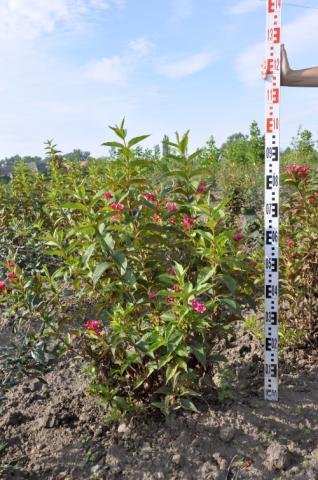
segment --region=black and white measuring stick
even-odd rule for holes
[[[265,337],[264,392],[265,400],[278,401],[278,331],[279,309],[279,176],[280,154],[280,98],[281,89],[280,85],[281,67],[281,24],[282,0],[266,0],[266,58],[268,75],[265,84],[265,201],[265,325]]]

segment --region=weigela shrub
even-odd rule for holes
[[[282,321],[285,326],[305,335],[312,342],[316,342],[318,338],[318,279],[317,275],[318,261],[318,195],[317,174],[306,166],[294,164],[287,167],[284,181],[286,192],[286,199],[282,206],[281,245],[282,299],[287,302],[288,308],[282,310]]]
[[[118,140],[103,144],[116,149],[115,159],[105,165],[105,171],[97,176],[95,167],[88,167],[86,177],[74,170],[63,172],[54,149],[46,204],[43,208],[50,220],[43,231],[42,239],[47,245],[46,255],[59,259],[55,269],[45,268],[29,276],[21,272],[18,283],[12,286],[11,299],[33,311],[45,322],[48,331],[60,338],[66,349],[73,349],[84,361],[92,380],[87,391],[109,408],[111,420],[136,409],[158,407],[164,412],[179,408],[196,409],[193,399],[199,395],[202,386],[211,385],[211,373],[219,358],[216,354],[218,338],[229,330],[231,322],[240,317],[241,309],[249,303],[253,294],[254,267],[245,248],[245,236],[239,229],[226,227],[225,200],[212,209],[210,202],[210,188],[205,176],[205,169],[196,165],[200,150],[188,156],[188,132],[181,137],[176,133],[176,142],[168,142],[170,154],[164,158],[164,166],[154,166],[152,160],[135,156],[134,149],[147,135],[128,140],[123,121],[120,126],[111,127]],[[64,306],[70,294],[94,307],[94,316],[76,318],[72,323],[65,313]],[[3,286],[1,295],[7,295]]]

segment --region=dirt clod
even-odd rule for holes
[[[291,458],[290,454],[286,446],[281,445],[277,442],[272,442],[267,449],[266,454],[266,459],[264,464],[270,471],[281,470],[286,470],[290,466]]]

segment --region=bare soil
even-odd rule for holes
[[[105,414],[85,392],[85,378],[79,366],[70,358],[59,361],[52,370],[40,379],[28,377],[8,391],[0,404],[0,478],[7,480],[99,480],[106,479],[153,480],[157,479],[178,480],[281,480],[286,479],[309,480],[318,479],[318,367],[316,354],[303,349],[288,352],[283,360],[281,372],[280,399],[277,404],[263,401],[262,350],[257,339],[240,329],[237,338],[229,338],[223,348],[229,362],[228,379],[235,398],[219,401],[215,389],[204,392],[199,414],[183,412],[166,417],[158,416],[134,419],[113,427],[104,423]],[[221,380],[221,374],[216,374],[214,379],[217,385]]]

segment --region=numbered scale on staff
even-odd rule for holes
[[[266,45],[267,80],[265,84],[265,103],[266,107],[265,126],[265,236],[265,359],[264,371],[265,381],[264,391],[265,399],[274,401],[278,400],[278,349],[279,265],[279,192],[280,134],[280,86],[281,80],[280,75],[281,65],[280,61],[281,39],[281,12],[282,2],[278,0],[267,0]]]

